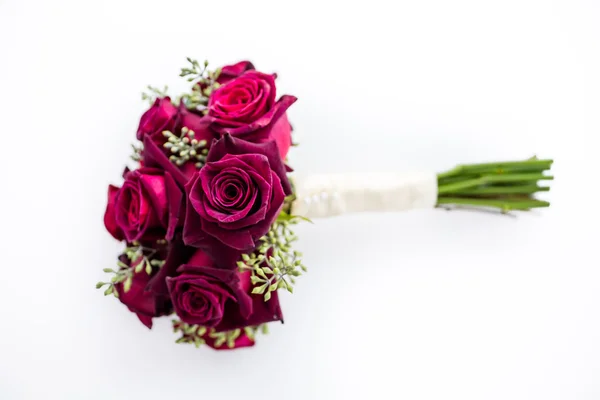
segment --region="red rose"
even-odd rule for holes
[[[145,136],[158,137],[162,136],[162,132],[165,130],[172,130],[175,124],[178,111],[176,107],[171,102],[169,96],[164,98],[157,98],[152,106],[142,115],[137,132],[137,139],[142,141]]]
[[[215,327],[219,330],[228,330],[236,321],[245,320],[249,317],[252,311],[252,302],[250,296],[242,290],[236,272],[232,270],[218,269],[207,265],[212,265],[210,260],[203,252],[198,252],[191,261],[195,264],[185,264],[178,269],[179,276],[167,279],[167,283],[175,311],[181,320],[185,323],[210,327]]]
[[[270,300],[265,302],[262,295],[251,294],[252,288],[249,271],[238,272],[237,268],[229,269],[215,268],[213,263],[205,252],[198,250],[187,263],[178,268],[178,276],[167,278],[167,284],[173,305],[174,310],[182,321],[189,324],[215,328],[218,332],[258,325],[276,320],[282,320],[282,316],[277,293],[273,292]]]
[[[106,228],[113,237],[121,242],[125,238],[123,233],[119,226],[117,225],[115,215],[115,206],[116,196],[119,190],[119,188],[113,185],[109,185],[108,194],[108,202],[104,217],[104,223]]]
[[[128,242],[166,238],[171,239],[180,220],[182,201],[182,195],[181,191],[169,173],[155,168],[144,167],[137,170],[125,172],[125,181],[121,188],[109,186],[109,199],[105,216],[105,224],[108,231],[118,240],[125,238]]]
[[[211,127],[221,135],[228,133],[233,136],[257,143],[268,141],[276,141],[280,155],[284,160],[291,144],[291,127],[287,119],[286,111],[297,99],[292,96],[284,95],[276,102],[276,95],[275,76],[252,70],[249,70],[238,77],[229,81],[217,89],[211,94],[208,106],[208,116],[212,123]]]
[[[145,141],[146,137],[156,144],[167,156],[173,155],[170,149],[165,148],[164,145],[167,141],[167,137],[162,132],[169,131],[180,138],[189,137],[189,134],[182,131],[183,128],[194,132],[194,138],[199,141],[205,140],[207,150],[212,142],[217,136],[214,132],[209,129],[210,120],[187,109],[182,102],[177,108],[171,102],[169,97],[155,99],[155,103],[145,112],[141,118],[137,134],[137,138],[142,141]],[[145,158],[142,163],[146,165]]]
[[[124,292],[123,283],[119,283],[115,285],[118,295],[119,300],[130,309],[129,310],[137,315],[141,322],[149,328],[152,328],[152,318],[169,314],[171,311],[171,303],[168,296],[158,296],[151,292],[146,290],[146,286],[152,277],[143,270],[133,274],[132,284],[127,292]],[[122,256],[121,261],[129,265],[129,261]]]
[[[291,193],[291,187],[287,178],[284,164],[278,154],[276,145],[272,142],[256,144],[237,139],[227,135],[214,144],[208,155],[206,165],[193,176],[186,186],[187,207],[183,235],[184,243],[210,251],[216,259],[231,261],[237,257],[227,257],[227,248],[240,252],[251,250],[255,248],[260,238],[266,234],[282,208],[285,196]]]

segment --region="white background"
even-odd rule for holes
[[[600,4],[596,1],[507,0],[503,1],[215,1],[0,1],[0,201],[2,261],[0,267],[0,399],[271,399],[600,399],[600,304],[598,135],[600,131]],[[278,71],[279,92],[300,97],[289,113],[301,146],[292,150],[293,167],[303,172],[445,170],[458,163],[525,158],[534,155],[556,159],[550,209],[514,217],[462,211],[426,210],[394,214],[349,216],[299,228],[309,273],[299,281],[294,295],[282,294],[286,324],[276,326],[250,350],[219,352],[176,344],[167,318],[149,332],[118,302],[93,288],[121,248],[102,228],[107,183],[118,183],[144,105],[138,95],[147,84],[168,84],[177,92],[186,87],[177,76],[187,57],[208,58],[215,65],[249,58],[264,72]]]

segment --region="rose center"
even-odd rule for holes
[[[224,191],[225,197],[230,200],[234,200],[238,195],[239,191],[235,184],[229,184],[225,187]]]

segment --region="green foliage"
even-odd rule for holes
[[[251,282],[254,286],[252,294],[263,294],[265,302],[270,300],[272,292],[278,289],[284,289],[292,293],[296,278],[308,270],[301,260],[302,254],[292,248],[292,243],[296,241],[297,237],[292,230],[292,226],[303,220],[311,221],[303,217],[295,216],[282,212],[272,226],[267,234],[261,239],[261,243],[254,253],[242,255],[242,260],[236,263],[240,271],[251,270]]]
[[[169,131],[163,131],[163,134],[168,140],[163,146],[171,152],[169,159],[178,166],[181,166],[189,161],[195,162],[195,165],[198,169],[202,167],[206,161],[206,157],[208,153],[208,149],[206,148],[207,142],[206,140],[197,140],[195,137],[195,132],[186,127],[182,127],[180,137]]]
[[[266,324],[246,327],[242,329],[237,329],[221,332],[216,332],[213,328],[209,328],[201,326],[187,324],[179,320],[172,320],[173,329],[174,333],[179,333],[180,337],[176,339],[176,343],[183,343],[194,344],[196,348],[206,343],[206,338],[213,339],[213,345],[218,348],[224,345],[230,348],[235,347],[235,341],[243,332],[254,342],[256,333],[260,331],[264,334],[268,334],[268,329]]]
[[[142,160],[143,145],[140,141],[138,145],[134,144],[131,144],[132,149],[133,153],[130,157],[132,160],[138,162]]]
[[[201,64],[197,61],[188,57],[187,60],[190,65],[181,69],[180,77],[186,78],[188,82],[193,82],[192,91],[181,96],[181,101],[190,109],[195,109],[206,113],[206,109],[211,93],[220,85],[216,82],[220,74],[221,70],[219,69],[212,71],[208,69],[208,60]]]
[[[161,89],[148,85],[147,90],[142,93],[142,100],[144,101],[148,101],[151,106],[154,102],[156,98],[163,98],[167,96],[168,87],[166,86],[165,85],[163,89]]]
[[[160,268],[164,265],[165,261],[152,258],[158,250],[142,246],[135,241],[131,246],[126,247],[122,255],[125,255],[129,261],[129,265],[119,260],[117,264],[118,269],[114,270],[110,268],[103,269],[104,272],[114,274],[109,282],[98,282],[96,285],[97,290],[107,285],[103,295],[113,295],[118,298],[119,296],[117,291],[115,285],[119,284],[123,284],[123,291],[128,293],[132,284],[134,273],[140,273],[143,271],[149,275],[153,273],[153,268]]]

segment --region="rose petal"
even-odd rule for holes
[[[207,157],[207,162],[213,162],[218,161],[228,154],[234,155],[249,154],[261,154],[267,157],[270,167],[277,175],[280,178],[282,186],[286,195],[292,194],[291,186],[287,177],[285,165],[279,155],[279,150],[275,142],[257,143],[251,143],[247,141],[235,138],[230,135],[225,135],[214,143]]]
[[[109,185],[108,194],[108,201],[107,206],[104,217],[104,223],[106,228],[111,235],[116,239],[120,241],[124,240],[124,235],[122,231],[119,227],[116,221],[115,216],[115,208],[116,206],[115,201],[119,188],[113,185]]]

